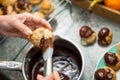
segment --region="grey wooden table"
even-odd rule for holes
[[[89,13],[89,12],[75,6],[72,6],[72,14],[69,10],[69,8],[64,10],[64,11],[55,17],[55,18],[57,21],[58,22],[54,24],[57,24],[55,30],[54,28],[54,33],[60,35],[61,35],[70,39],[82,50],[85,62],[84,74],[83,75],[81,79],[82,80],[91,80],[92,78],[93,73],[98,61],[98,60],[104,53],[106,51],[111,47],[120,41],[120,24],[97,15],[93,13]],[[85,46],[81,45],[80,41],[79,30],[83,25],[87,25],[92,27],[96,32],[98,35],[98,31],[103,27],[107,27],[113,31],[113,39],[112,43],[108,46],[106,47],[102,47],[98,45],[97,40],[96,40],[95,44],[94,44],[90,46]],[[26,45],[24,49],[21,52],[21,48],[29,41],[26,40],[12,37],[8,38],[8,36],[4,42],[0,44],[0,59],[1,61],[6,60],[13,60],[20,50],[20,55],[17,56],[15,60],[16,61],[22,62],[25,55],[25,53],[28,48],[31,44],[30,42]],[[24,80],[24,79],[20,71],[16,71],[4,70],[1,69],[0,71],[2,72],[10,78],[10,80]]]

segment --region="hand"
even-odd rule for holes
[[[56,71],[54,71],[53,74],[48,75],[50,76],[44,77],[40,75],[37,75],[37,80],[61,80],[58,72]]]
[[[12,36],[16,37],[25,38],[29,39],[30,35],[31,35],[33,30],[41,26],[45,27],[52,31],[52,29],[49,23],[45,20],[29,13],[20,13],[22,14],[12,15],[6,15],[0,16],[0,34],[8,36]]]

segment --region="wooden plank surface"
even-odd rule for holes
[[[100,4],[96,4],[92,10],[92,12],[93,12],[104,17],[117,22],[120,22],[120,11],[114,10],[109,8],[105,6]],[[71,0],[73,4],[84,9],[88,10],[89,4],[90,6],[91,1],[87,0]]]

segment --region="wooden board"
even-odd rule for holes
[[[93,12],[104,17],[117,22],[120,22],[120,11],[114,10],[109,8],[105,6],[100,4],[96,4],[92,10]],[[91,2],[92,1],[86,0],[71,0],[73,4],[84,9],[88,10],[89,6]]]

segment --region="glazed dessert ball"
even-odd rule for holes
[[[106,65],[110,67],[116,71],[120,69],[120,56],[117,54],[111,52],[106,52],[108,53],[105,53],[104,57],[105,63],[108,64]]]
[[[31,10],[31,5],[27,2],[23,0],[18,1],[15,5],[16,11],[20,13],[25,12],[30,12]]]
[[[37,12],[32,13],[35,15],[42,18],[45,18],[45,16],[43,12],[35,11]]]
[[[111,68],[106,66],[107,67],[104,67],[100,69],[96,70],[94,76],[95,80],[116,80],[116,75],[115,71]]]
[[[41,47],[41,43],[42,39],[51,39],[53,43],[54,41],[54,36],[53,32],[52,32],[49,30],[43,27],[39,27],[41,28],[36,28],[38,29],[34,30],[30,38],[30,41],[35,45],[33,46],[40,47]]]
[[[102,27],[98,34],[98,41],[99,45],[103,46],[107,46],[112,42],[112,38],[113,34],[111,30],[105,27],[103,29]]]
[[[8,15],[12,14],[13,10],[13,7],[10,5],[6,7],[2,7],[0,10],[0,15]]]
[[[28,0],[29,3],[33,5],[36,5],[40,3],[42,1],[40,0]]]
[[[82,26],[79,32],[80,33],[81,41],[82,45],[88,45],[93,44],[96,40],[96,34],[94,30],[88,26],[84,25],[86,26]]]
[[[50,0],[43,0],[41,4],[40,5],[40,10],[45,14],[49,14],[53,12],[54,10],[54,6]]]

